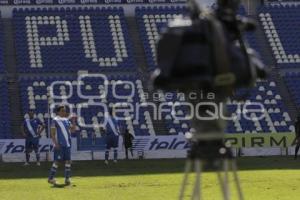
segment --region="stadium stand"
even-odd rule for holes
[[[0,14],[0,73],[4,72],[4,57],[3,44],[4,38],[3,33],[2,26],[1,11]]]
[[[178,16],[182,15],[188,10],[184,7],[171,7],[136,7],[136,20],[138,24],[141,39],[143,44],[149,70],[153,70],[157,65],[155,60],[156,56],[155,44],[158,39],[159,33],[163,27],[165,27],[168,22]]]
[[[170,21],[177,17],[187,14],[187,7],[173,6],[165,7],[159,6],[161,7],[136,7],[135,11],[136,13],[136,20],[138,24],[140,35],[144,48],[146,56],[148,66],[149,70],[153,70],[156,66],[156,54],[155,45],[161,31],[166,25]],[[259,52],[260,48],[256,41],[254,33],[249,32],[245,34],[248,42],[252,48]],[[239,14],[246,16],[246,11],[242,5],[239,10]]]
[[[24,116],[30,108],[38,110],[38,117],[42,119],[48,119],[49,115],[49,103],[68,103],[75,107],[73,109],[81,109],[82,117],[80,120],[83,124],[79,124],[81,138],[91,138],[93,137],[100,138],[101,134],[97,123],[103,122],[103,117],[104,109],[102,104],[106,104],[110,106],[117,103],[125,108],[129,108],[125,103],[130,103],[134,109],[138,109],[138,115],[131,120],[128,118],[134,113],[126,113],[122,116],[118,115],[118,117],[127,118],[126,120],[121,120],[122,124],[122,127],[127,128],[133,135],[154,135],[154,129],[147,109],[141,109],[134,107],[137,103],[142,103],[146,101],[143,98],[143,87],[140,80],[135,77],[137,76],[124,76],[112,75],[114,76],[109,76],[107,81],[101,77],[84,77],[78,81],[76,77],[48,77],[28,77],[20,79],[21,90],[21,94]],[[51,94],[50,87],[48,87],[52,84],[54,98],[50,98]],[[78,89],[82,93],[77,94]],[[108,82],[107,89],[105,83]],[[65,96],[64,100],[61,96]]]
[[[300,16],[300,4],[287,4],[285,5],[271,4],[262,7],[258,9],[258,13],[262,27],[268,40],[273,53],[274,58],[276,62],[279,67],[298,67],[300,61],[299,48],[300,38],[299,40],[300,29],[298,23]]]
[[[0,107],[1,105],[0,112],[0,139],[8,139],[12,138],[10,127],[10,119],[9,106],[8,97],[7,80],[4,78],[0,78]]]
[[[156,126],[151,107],[152,102],[145,98],[146,89],[145,84],[140,77],[147,74],[134,75],[137,68],[134,59],[130,37],[123,8],[118,7],[94,8],[68,8],[38,8],[34,9],[24,8],[14,9],[13,16],[15,31],[17,61],[20,78],[19,79],[22,113],[25,116],[29,109],[36,109],[38,117],[48,125],[49,113],[49,103],[56,103],[67,102],[75,106],[75,109],[82,108],[83,117],[79,120],[90,126],[85,126],[78,124],[79,142],[81,149],[93,148],[103,143],[100,129],[96,126],[103,118],[103,108],[101,104],[119,103],[124,106],[128,103],[142,103],[142,107],[134,114],[140,118],[129,120],[130,113],[126,113],[127,120],[122,122],[122,127],[128,128],[133,135],[147,136],[160,134],[160,128]],[[250,113],[251,120],[242,119],[229,121],[226,133],[250,133],[289,132],[295,130],[291,119],[273,80],[257,82],[256,87],[250,90],[242,89],[237,91],[228,103],[227,108],[230,114],[236,112],[240,105],[237,100],[245,97],[249,100],[264,104],[266,118],[259,120],[254,119],[258,113]],[[135,18],[147,61],[149,71],[155,69],[155,44],[159,33],[169,20],[186,13],[186,8],[181,6],[139,7],[135,8]],[[286,29],[292,26],[296,19],[298,6],[285,6],[283,10],[293,11],[294,20],[286,20],[286,11],[276,13],[277,6],[267,6],[259,9],[259,16],[274,53],[278,52],[276,59],[279,63],[290,62],[298,63],[296,47],[289,45],[298,39],[281,37],[287,35],[276,23],[280,23]],[[179,103],[183,100],[174,95],[171,99],[161,98],[159,102],[164,103],[170,108],[172,104],[176,105],[175,113],[162,113],[162,120],[168,134],[183,134],[193,130],[187,120],[175,119],[174,115],[182,117],[188,113],[188,109]],[[78,82],[74,74],[79,70],[87,70],[91,72],[108,72],[108,89],[107,98],[98,98],[105,93],[105,82],[93,79]],[[0,138],[10,138],[8,118],[2,119],[3,116],[9,116],[8,102],[5,79],[1,79],[1,85],[0,92],[7,95],[1,95],[5,100],[0,102],[5,104],[1,112],[1,128]],[[58,96],[68,96],[72,88],[74,94],[64,99],[50,99],[50,86],[54,81],[58,81],[54,88],[54,93]],[[255,34],[250,33],[245,36],[251,47],[259,51],[260,47],[256,40]],[[296,81],[288,81],[293,85],[289,87],[296,89]],[[131,92],[135,92],[131,98],[122,98]],[[285,57],[283,53],[288,54],[294,54],[293,58]],[[241,8],[240,13],[246,14],[245,9]],[[292,48],[283,50],[282,46],[288,46]],[[81,97],[77,93],[78,87],[82,93]],[[288,25],[284,25],[281,21],[287,21]],[[294,34],[299,34],[295,27]],[[47,137],[46,130],[42,137]],[[0,56],[2,51],[0,41]],[[295,90],[295,100],[298,95]],[[121,97],[117,98],[112,92]]]
[[[254,89],[240,89],[235,93],[235,97],[230,100],[227,107],[229,113],[237,113],[238,106],[238,102],[233,99],[240,99],[247,98],[245,104],[241,104],[241,109],[243,106],[251,101],[252,103],[247,109],[256,109],[261,108],[257,105],[253,104],[254,103],[259,103],[263,105],[265,117],[259,120],[255,120],[256,117],[259,118],[259,113],[254,112],[250,112],[247,115],[247,119],[249,116],[252,120],[246,119],[243,114],[242,117],[239,121],[234,119],[228,123],[227,130],[228,133],[266,133],[287,132],[294,131],[294,127],[290,117],[280,95],[277,90],[275,82],[271,81],[258,81]],[[243,110],[240,111],[243,112]]]
[[[135,66],[133,59],[132,48],[127,29],[123,10],[121,7],[93,8],[55,8],[31,9],[25,8],[15,9],[13,13],[14,24],[15,24],[17,56],[17,62],[20,72],[76,72],[79,70],[99,71],[117,69],[127,71]]]
[[[7,81],[5,77],[1,74],[0,77],[0,125],[0,139],[7,139],[12,138],[10,127],[10,120],[9,107],[8,98]],[[1,13],[0,14],[0,73],[4,73],[4,59],[3,40],[4,42],[2,26]]]
[[[287,132],[293,130],[293,127],[286,109],[281,99],[281,96],[277,93],[274,82],[272,82],[268,85],[269,82],[258,82],[256,88],[251,90],[247,90],[251,95],[250,100],[263,103],[267,114],[267,118],[260,121],[254,121],[243,119],[239,121],[230,121],[227,130],[228,133],[257,132]],[[141,37],[147,57],[147,61],[150,69],[154,69],[156,65],[155,60],[155,45],[160,31],[166,24],[170,20],[177,16],[185,13],[186,8],[182,7],[151,7],[153,8],[145,7],[136,7],[136,19],[139,26]],[[182,123],[174,119],[170,114],[164,116],[170,134],[179,133],[186,133],[189,129],[189,122],[183,121]],[[246,38],[250,45],[252,47],[260,52],[260,48],[256,41],[254,33],[247,33]],[[229,111],[236,111],[236,109],[232,109],[237,106],[230,104],[228,106]],[[247,15],[245,10],[242,6],[239,11],[241,15]],[[182,109],[177,112],[184,114],[186,112]],[[245,90],[239,90],[237,95],[241,92],[245,92]],[[177,101],[176,99],[172,99],[173,103]],[[264,93],[268,93],[268,95]]]
[[[245,34],[245,38],[248,44],[246,45],[248,45],[259,53],[260,53],[261,49],[260,45],[258,44],[257,39],[254,32],[246,32]],[[239,15],[244,16],[250,17],[247,14],[246,10],[244,6],[240,6],[239,10],[238,11]]]
[[[286,73],[284,78],[285,82],[288,87],[288,89],[293,98],[293,100],[296,104],[298,109],[300,108],[300,93],[299,89],[300,83],[300,72],[288,72],[290,73]]]
[[[227,103],[227,108],[228,116],[233,118],[228,121],[226,133],[276,133],[289,132],[294,131],[294,126],[280,95],[278,93],[275,82],[271,81],[258,81],[253,89],[240,89],[236,91],[234,96]],[[184,134],[193,130],[189,121],[183,119],[189,112],[186,106],[180,104],[181,100],[176,93],[174,94],[171,99],[161,99],[161,102],[175,103],[176,107],[175,111],[167,113],[162,113],[170,134]],[[249,112],[245,115],[240,115],[235,118],[236,114],[245,112]],[[253,112],[249,110],[252,109],[261,110],[258,112]],[[263,113],[265,117],[261,119],[259,118]],[[246,98],[246,102],[242,100]],[[244,105],[247,104],[247,107]]]
[[[183,135],[191,131],[190,124],[190,122],[184,118],[188,115],[189,111],[191,111],[187,107],[185,103],[184,105],[186,99],[185,94],[182,93],[172,92],[165,93],[159,90],[158,97],[153,100],[156,101],[159,107],[162,111],[161,113],[157,113],[159,114],[158,118],[162,118],[161,119],[166,127],[167,131],[167,135]]]
[[[288,3],[299,3],[299,0],[266,0],[266,3],[270,3],[274,5],[274,4],[278,4],[281,5],[282,3],[286,4],[286,3],[290,4]]]

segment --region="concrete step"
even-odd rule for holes
[[[12,134],[14,138],[20,138],[21,136],[20,131],[20,127],[22,123],[23,118],[22,116],[21,103],[19,87],[18,78],[17,65],[17,61],[15,45],[14,35],[14,28],[12,19],[8,18],[4,18],[2,22],[3,27],[4,41],[4,53],[5,57],[4,60],[8,77],[8,91],[10,108],[11,130]]]
[[[270,46],[263,30],[263,28],[259,23],[259,19],[257,15],[256,17],[256,22],[258,25],[256,33],[257,42],[260,46],[262,55],[261,55],[264,59],[265,63],[271,70],[270,79],[276,82],[278,93],[280,94],[290,116],[293,120],[296,116],[297,112],[297,108],[293,101],[291,101],[292,97],[291,94],[290,94],[282,76],[281,69],[277,68],[276,66],[276,62],[273,56],[272,50]]]
[[[145,54],[143,45],[141,40],[140,39],[139,31],[138,30],[138,26],[135,17],[131,17],[129,15],[126,19],[127,24],[130,37],[133,47],[133,52],[137,67],[138,72],[142,74],[143,81],[147,80],[148,79],[147,66],[146,56]]]

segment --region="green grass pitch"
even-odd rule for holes
[[[109,166],[105,166],[103,161],[77,161],[73,163],[72,180],[74,185],[70,187],[60,188],[53,188],[47,182],[48,171],[51,163],[42,163],[41,168],[34,165],[24,167],[21,163],[13,164],[0,163],[0,200],[93,200],[159,200],[178,199],[179,188],[182,180],[182,173],[184,165],[184,160],[140,160],[120,161],[117,165],[111,162]],[[300,199],[300,161],[295,161],[288,157],[268,157],[264,158],[242,158],[238,159],[239,173],[242,184],[244,195],[246,200],[296,200]],[[203,197],[207,200],[217,200],[221,199],[220,189],[217,183],[217,176],[212,172],[204,172],[202,179]],[[193,177],[192,176],[188,186],[190,191],[186,194],[186,199],[190,199],[192,188]],[[59,167],[58,180],[63,183],[63,167]],[[233,189],[231,195],[236,197],[236,193]]]

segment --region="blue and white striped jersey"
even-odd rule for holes
[[[114,118],[107,114],[105,114],[106,126],[106,134],[109,135],[114,135],[118,136],[120,131],[119,123],[117,119]]]
[[[43,125],[43,124],[39,119],[35,118],[31,119],[25,119],[23,125],[26,136],[26,137],[30,138],[34,138],[38,137],[38,136],[37,132],[39,127]]]
[[[56,130],[56,138],[59,145],[63,147],[71,147],[71,133],[70,131],[71,123],[69,119],[57,116],[52,120],[51,128],[55,128]]]

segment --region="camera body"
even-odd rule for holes
[[[156,88],[167,90],[177,90],[181,91],[194,90],[201,90],[207,92],[214,92],[219,93],[221,90],[225,96],[230,96],[233,90],[242,87],[251,87],[255,82],[257,78],[265,78],[267,74],[267,70],[256,54],[255,51],[247,47],[243,39],[242,34],[245,30],[253,29],[254,25],[249,19],[239,17],[236,13],[237,1],[223,0],[219,0],[217,9],[213,11],[205,12],[195,9],[196,3],[191,4],[191,16],[178,18],[168,24],[168,27],[162,31],[160,39],[157,45],[157,60],[158,68],[153,74],[152,79]]]

